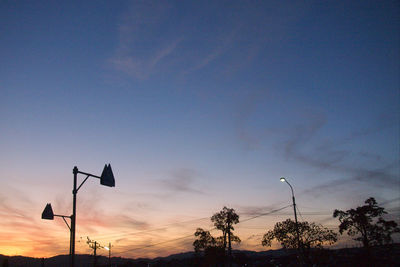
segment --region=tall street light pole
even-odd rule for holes
[[[300,240],[300,236],[299,232],[297,216],[296,207],[295,198],[293,188],[290,183],[289,183],[285,177],[281,177],[280,180],[282,182],[286,182],[289,186],[291,190],[292,195],[292,199],[294,211],[295,223],[295,227],[297,238],[297,242],[298,248],[300,251],[300,244],[301,246]]]
[[[73,182],[73,192],[72,190],[73,198],[73,213],[71,217],[71,236],[70,240],[71,254],[71,267],[75,267],[75,242],[76,222],[76,196],[78,191],[77,188],[77,180],[78,168],[74,165],[73,172],[74,179]]]
[[[71,267],[75,267],[75,243],[76,223],[76,196],[79,190],[89,177],[92,177],[100,179],[100,183],[105,186],[114,187],[115,185],[115,181],[113,173],[110,164],[104,166],[104,168],[101,177],[92,174],[79,171],[76,165],[73,169],[74,178],[73,187],[73,212],[71,220]],[[81,184],[77,188],[77,174],[82,174],[87,176]]]
[[[61,216],[67,224],[65,218],[71,218],[71,226],[67,225],[70,229],[70,261],[71,267],[75,267],[75,244],[76,222],[76,206],[77,194],[79,190],[89,177],[97,178],[100,179],[100,184],[111,187],[115,187],[115,181],[113,173],[110,164],[106,164],[100,177],[99,176],[88,173],[83,172],[78,170],[76,166],[73,169],[73,192],[72,190],[73,198],[73,212],[71,216]],[[51,204],[48,204],[42,214],[42,219],[49,219],[53,220],[54,216],[60,216],[58,215],[54,215],[51,208]],[[77,188],[77,178],[78,174],[82,174],[87,176]]]

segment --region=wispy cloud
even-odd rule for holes
[[[361,184],[366,186],[392,189],[399,188],[399,178],[395,171],[399,167],[398,162],[390,162],[382,156],[368,147],[360,147],[353,144],[363,140],[368,140],[373,136],[391,128],[395,125],[393,116],[379,116],[367,127],[356,129],[333,129],[336,135],[340,130],[342,136],[331,136],[324,134],[331,126],[327,116],[324,112],[317,110],[304,111],[290,116],[298,118],[295,123],[280,123],[275,126],[266,124],[263,128],[255,130],[251,128],[251,122],[256,115],[256,110],[263,106],[268,107],[268,90],[248,92],[247,98],[242,96],[236,117],[236,131],[238,138],[245,149],[260,149],[266,140],[275,140],[275,149],[289,162],[295,162],[311,168],[320,173],[324,171],[331,173],[325,178],[319,178],[320,184],[304,192],[319,197],[321,193],[347,187],[351,184]],[[332,177],[341,177],[336,179]]]
[[[181,40],[182,39],[177,39],[165,44],[161,47],[155,49],[154,54],[148,56],[144,58],[138,57],[131,53],[127,54],[121,54],[117,53],[114,57],[109,60],[112,65],[118,70],[139,79],[146,79],[152,74],[154,70],[161,61],[175,50]]]
[[[204,194],[204,192],[200,189],[195,187],[194,184],[195,179],[198,175],[197,171],[190,169],[186,168],[182,168],[174,171],[171,173],[171,177],[160,181],[163,186],[174,193],[189,193]]]
[[[166,2],[160,1],[138,1],[131,4],[127,11],[122,15],[118,29],[118,37],[117,46],[113,55],[108,61],[115,69],[138,79],[147,79],[151,74],[155,72],[158,65],[175,50],[182,39],[177,34],[163,35],[163,26],[169,14],[171,7]]]
[[[284,145],[284,149],[285,157],[288,158],[293,157],[297,157],[300,161],[302,158],[299,152],[300,148],[307,144],[314,137],[318,130],[320,130],[326,122],[325,117],[320,113],[313,112],[309,114],[306,122],[301,124],[295,125],[290,131],[290,136]]]
[[[345,187],[350,184],[361,183],[375,187],[398,188],[399,184],[399,177],[393,174],[393,170],[399,166],[396,162],[376,161],[372,164],[367,164],[361,161],[364,158],[382,158],[377,155],[369,152],[367,157],[363,156],[366,152],[356,151],[350,148],[345,148],[344,145],[348,145],[360,138],[368,137],[387,128],[390,124],[379,122],[369,128],[355,131],[350,133],[345,137],[322,142],[318,140],[317,133],[323,128],[327,121],[323,116],[317,115],[313,115],[303,125],[296,127],[291,131],[292,133],[284,145],[285,157],[289,160],[294,160],[317,169],[341,173],[345,178],[336,179],[327,181],[303,192],[309,194],[319,194],[320,191],[327,190],[334,190],[338,187]],[[361,163],[356,164],[350,164],[355,160]],[[308,146],[308,153],[302,148]],[[358,158],[354,159],[355,154]]]
[[[218,73],[228,76],[256,60],[263,47],[268,43],[277,42],[287,34],[288,25],[296,22],[308,10],[297,6],[261,5],[254,3],[238,3],[232,2],[228,4],[220,2],[194,3],[178,5],[163,1],[135,1],[121,16],[118,30],[118,38],[116,48],[108,63],[118,71],[126,74],[137,79],[147,79],[152,75],[164,73],[169,73],[179,79],[185,78],[190,75],[207,68],[213,73]]]
[[[211,48],[209,51],[205,51],[199,58],[193,61],[193,66],[184,71],[180,74],[184,76],[201,69],[205,67],[211,63],[226,52],[229,48],[232,43],[234,43],[237,32],[238,31],[234,28],[227,33],[224,33],[224,35],[219,37],[215,43]]]
[[[235,125],[236,134],[245,150],[254,150],[259,148],[261,141],[266,138],[271,129],[269,128],[265,128],[264,131],[259,132],[252,131],[249,122],[256,113],[257,109],[263,104],[264,104],[269,95],[269,89],[260,89],[256,90],[249,90],[245,96],[241,96],[239,101],[237,105],[235,116]]]

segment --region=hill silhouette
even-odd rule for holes
[[[374,247],[368,255],[363,248],[348,248],[328,250],[324,249],[316,249],[313,251],[315,266],[397,266],[400,261],[400,243]],[[280,249],[259,252],[242,250],[233,250],[233,266],[274,266],[296,266],[297,260],[297,255],[295,250]],[[203,255],[193,252],[185,252],[164,257],[158,257],[153,259],[143,258],[134,259],[118,257],[112,257],[112,262],[113,266],[125,267],[138,266],[136,267],[159,266],[219,266],[217,262],[210,263]],[[69,255],[60,255],[48,258],[39,258],[19,256],[6,256],[0,254],[0,262],[4,263],[7,259],[9,267],[23,267],[27,266],[32,267],[58,267],[69,266]],[[93,266],[93,255],[88,255],[76,255],[76,266],[79,267]],[[102,256],[97,256],[97,267],[104,267],[108,266],[108,257]]]

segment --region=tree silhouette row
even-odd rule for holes
[[[392,242],[392,235],[400,232],[396,222],[392,220],[388,221],[383,218],[383,215],[388,213],[383,208],[379,206],[374,198],[372,197],[366,200],[365,205],[345,211],[336,209],[333,213],[333,217],[338,218],[340,223],[338,229],[341,235],[345,232],[355,240],[361,242],[364,248],[368,249],[372,246],[388,244]],[[338,241],[338,233],[328,229],[319,224],[305,221],[297,223],[290,219],[281,222],[277,222],[272,230],[267,231],[262,238],[261,243],[264,246],[271,246],[274,239],[281,244],[282,248],[297,250],[300,263],[307,265],[311,263],[310,253],[312,249],[322,249],[324,245],[331,245]],[[240,238],[233,233],[235,224],[239,223],[239,215],[231,208],[224,207],[221,211],[214,214],[211,219],[216,229],[221,231],[222,235],[217,237],[213,237],[210,232],[198,227],[194,234],[196,239],[193,243],[195,252],[213,260],[218,263],[218,259],[225,259],[227,255],[230,260],[232,256],[232,243],[241,243]],[[297,236],[296,228],[300,232]]]

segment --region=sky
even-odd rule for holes
[[[299,219],[322,224],[337,231],[338,220],[331,217],[334,209],[346,210],[361,205],[368,197],[374,197],[389,213],[387,217],[400,223],[399,94],[400,46],[398,1],[120,1],[0,1],[0,254],[45,257],[69,253],[69,230],[61,218],[50,221],[40,219],[46,203],[51,203],[55,213],[69,216],[72,212],[73,167],[77,166],[80,171],[100,175],[105,163],[111,163],[116,181],[115,188],[101,186],[97,179],[89,178],[77,194],[76,253],[90,253],[86,237],[105,245],[112,243],[112,255],[127,257],[157,257],[191,250],[196,228],[213,229],[210,217],[225,206],[235,209],[243,222],[236,225],[235,232],[243,241],[234,249],[269,250],[261,245],[261,237],[277,222],[293,217],[290,187],[278,179],[284,175],[293,187],[300,214]],[[335,247],[357,245],[343,235]],[[98,254],[107,255],[107,250],[99,249]],[[86,176],[79,175],[78,179],[81,183]],[[216,237],[219,231],[210,231]]]

